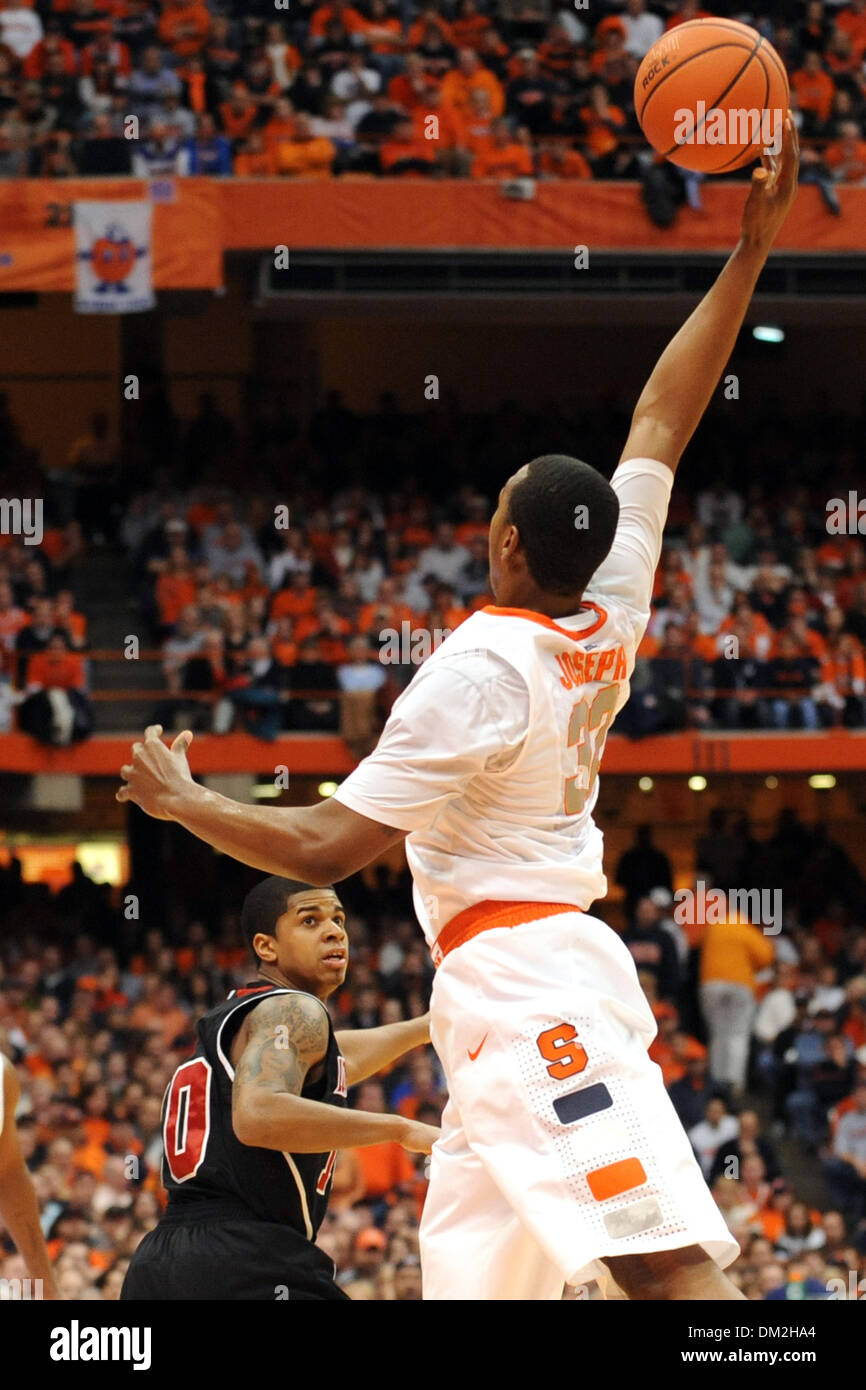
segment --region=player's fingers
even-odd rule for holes
[[[127,781],[134,769],[133,764],[126,764],[121,767],[120,774]]]
[[[130,796],[130,790],[128,786],[124,785],[116,791],[115,799],[119,802],[125,802],[129,800]]]
[[[184,730],[176,736],[171,745],[170,750],[173,753],[183,754],[187,751],[193,740],[193,733],[189,730]]]
[[[155,724],[147,727],[145,731],[144,738],[146,742],[160,741],[163,731],[162,725]]]
[[[134,760],[140,755],[144,746],[141,741],[137,741],[132,746],[131,752]]]

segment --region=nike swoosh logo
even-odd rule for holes
[[[477,1048],[474,1052],[468,1049],[467,1050],[467,1054],[470,1060],[474,1062],[480,1053],[488,1037],[488,1033],[485,1034]]]

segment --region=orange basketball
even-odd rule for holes
[[[636,74],[634,96],[636,114],[647,139],[655,149],[680,167],[706,173],[720,173],[739,168],[758,158],[764,149],[778,149],[789,100],[789,85],[784,65],[773,47],[755,29],[734,20],[707,18],[685,22],[668,32],[647,52]]]

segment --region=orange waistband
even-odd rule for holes
[[[542,918],[567,912],[583,912],[582,908],[566,903],[541,903],[536,901],[484,900],[462,911],[452,918],[441,931],[430,952],[436,967],[452,951],[486,930],[497,928],[510,928]]]

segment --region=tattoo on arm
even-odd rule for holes
[[[322,1059],[328,1047],[329,1026],[326,1011],[308,995],[294,994],[270,997],[255,1007],[251,1015],[248,1040],[237,1065],[233,1086],[233,1102],[237,1103],[242,1092],[248,1088],[300,1095],[308,1071]]]

